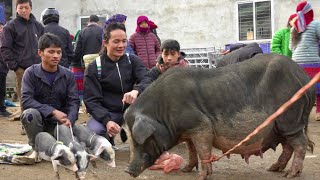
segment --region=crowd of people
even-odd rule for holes
[[[102,23],[96,15],[91,15],[87,26],[77,33],[75,47],[72,46],[72,41],[69,31],[59,25],[60,16],[58,11],[53,8],[45,9],[41,16],[42,24],[38,22],[32,13],[32,0],[16,0],[17,17],[6,23],[0,23],[0,50],[1,54],[0,65],[0,116],[8,117],[12,114],[7,111],[4,105],[6,77],[9,70],[14,71],[16,75],[16,89],[22,111],[13,118],[21,120],[23,129],[29,139],[29,144],[34,147],[35,136],[42,131],[51,131],[57,123],[70,127],[76,122],[82,99],[87,111],[91,116],[88,120],[87,125],[90,130],[107,138],[116,149],[113,139],[119,132],[123,141],[127,139],[126,134],[122,130],[123,114],[130,104],[132,104],[142,91],[168,69],[172,67],[188,67],[188,63],[184,58],[186,54],[180,51],[180,45],[178,41],[171,39],[161,42],[156,31],[157,25],[145,16],[138,16],[136,32],[128,38],[125,25],[127,16],[120,14],[113,15],[107,21]],[[287,28],[282,29],[275,33],[272,42],[271,52],[291,57],[312,77],[320,70],[319,42],[320,38],[320,22],[313,19],[313,11],[310,3],[304,1],[298,4],[295,14],[289,17]],[[225,58],[233,61],[221,61],[219,67],[234,63],[240,62],[262,52],[257,43],[253,43],[244,47],[240,46],[225,53]],[[320,88],[317,90],[317,119],[320,120]]]
[[[13,118],[22,122],[22,134],[28,135],[29,143],[33,148],[36,135],[41,131],[52,132],[56,124],[64,124],[69,127],[73,125],[78,118],[78,113],[82,99],[90,116],[87,123],[87,127],[94,132],[107,138],[116,149],[113,139],[119,132],[123,141],[127,140],[126,133],[122,130],[123,114],[127,107],[132,104],[142,91],[170,67],[177,66],[185,67],[189,64],[184,60],[185,54],[181,52],[179,43],[175,40],[165,40],[160,47],[160,40],[156,31],[157,25],[145,16],[138,16],[136,31],[128,40],[125,25],[127,16],[120,14],[113,15],[105,22],[101,22],[98,16],[91,15],[87,26],[79,31],[76,36],[76,42],[73,47],[71,36],[68,30],[59,25],[60,13],[54,8],[46,8],[41,15],[41,23],[37,21],[32,12],[32,0],[16,0],[16,8],[17,14],[15,18],[5,24],[1,24],[1,49],[0,73],[1,97],[0,101],[4,102],[6,86],[6,77],[9,70],[15,71],[16,77],[16,88],[21,110],[20,112],[15,114]],[[8,117],[13,115],[0,103],[1,116]]]

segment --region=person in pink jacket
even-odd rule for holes
[[[137,56],[139,56],[145,66],[149,69],[150,69],[156,65],[156,60],[158,56],[160,53],[160,43],[159,43],[157,38],[154,34],[150,32],[149,23],[148,25],[149,21],[146,16],[139,16],[137,19],[137,25],[136,32],[130,36],[129,40],[130,46],[131,46]]]

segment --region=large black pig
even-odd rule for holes
[[[290,59],[280,55],[266,54],[260,54],[246,61],[213,70],[196,68],[173,68],[164,74],[144,91],[125,113],[126,126],[130,141],[130,162],[126,170],[131,176],[136,177],[155,162],[160,155],[181,142],[186,142],[189,150],[189,161],[183,171],[191,171],[198,163],[198,154],[202,165],[199,179],[203,179],[212,174],[212,146],[225,152],[230,149],[244,138],[288,100],[303,86],[308,83],[310,79],[300,67]],[[248,161],[249,155],[260,155],[270,148],[275,149],[279,143],[284,148],[277,162],[270,167],[269,171],[282,171],[286,166],[292,155],[294,154],[292,166],[286,173],[286,177],[294,177],[302,171],[304,158],[307,148],[313,149],[313,144],[307,136],[308,117],[315,101],[315,88],[311,87],[306,94],[281,115],[275,121],[249,141],[232,152],[240,155]]]

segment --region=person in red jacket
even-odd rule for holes
[[[130,46],[131,46],[137,56],[139,56],[142,61],[147,68],[150,69],[156,65],[156,61],[157,57],[160,53],[160,44],[157,38],[154,34],[150,32],[149,23],[148,25],[149,21],[146,16],[139,16],[137,19],[137,25],[136,32],[130,36],[129,40]]]

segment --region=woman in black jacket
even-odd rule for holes
[[[123,114],[128,105],[132,104],[140,93],[142,92],[147,84],[145,76],[146,76],[147,70],[139,58],[134,55],[125,54],[126,44],[127,46],[126,35],[126,30],[124,25],[120,23],[110,23],[104,32],[104,36],[103,45],[104,49],[98,58],[89,65],[87,71],[85,72],[84,87],[84,100],[87,110],[92,116],[88,122],[87,126],[97,134],[105,136],[107,133],[113,146],[113,137],[120,132],[123,121]]]

